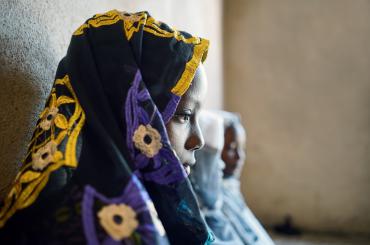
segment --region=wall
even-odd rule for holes
[[[225,1],[225,52],[225,101],[227,109],[240,112],[249,132],[247,168],[243,171],[243,184],[242,188],[250,206],[265,224],[274,224],[282,221],[284,215],[291,214],[297,225],[308,230],[358,232],[370,233],[370,98],[370,1],[362,0],[351,1],[343,0],[332,1],[326,0],[247,0]]]
[[[7,186],[14,176],[26,151],[27,143],[30,138],[38,115],[42,109],[53,82],[58,62],[66,52],[71,35],[86,19],[97,13],[101,13],[113,9],[132,11],[148,10],[156,18],[178,28],[211,40],[211,46],[205,66],[210,80],[209,92],[214,96],[208,96],[206,106],[210,108],[220,108],[223,101],[215,98],[222,98],[222,39],[221,35],[222,27],[222,0],[190,0],[186,1],[176,0],[137,1],[123,0],[114,0],[104,1],[94,0],[74,1],[70,0],[58,1],[31,0],[15,1],[6,0],[0,2],[0,18],[2,22],[0,29],[0,79],[1,83],[0,98],[0,154],[0,193],[3,194]]]

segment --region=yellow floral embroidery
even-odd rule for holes
[[[58,114],[59,110],[58,107],[62,105],[63,104],[69,103],[73,103],[76,101],[75,100],[67,96],[60,96],[57,100],[55,92],[52,92],[49,104],[40,115],[41,121],[39,125],[43,130],[49,130],[54,123],[58,128],[65,129],[69,126],[68,125],[66,117],[62,114]]]
[[[34,180],[40,176],[42,174],[39,172],[37,172],[30,170],[26,172],[20,177],[20,183],[28,183]]]
[[[58,112],[59,111],[57,107],[50,107],[52,108],[47,107],[44,113],[45,115],[42,120],[40,124],[40,127],[44,130],[49,130]]]
[[[59,160],[63,157],[62,153],[59,151],[57,151],[57,145],[55,141],[50,141],[44,146],[37,150],[37,152],[32,155],[32,168],[35,170],[42,170],[50,164]]]
[[[85,29],[90,27],[94,27],[96,28],[102,26],[110,25],[114,24],[120,20],[122,19],[117,15],[117,11],[115,9],[104,14],[97,14],[92,18],[87,21],[87,23],[85,23],[78,28],[73,34],[74,35],[79,35],[83,34]]]
[[[129,206],[122,204],[117,205],[112,203],[111,205],[103,207],[98,214],[99,220],[101,225],[112,238],[117,241],[121,241],[122,239],[130,237],[133,232],[135,231],[139,224],[136,218],[136,214],[134,210]]]
[[[194,45],[194,49],[192,57],[186,64],[184,71],[174,87],[172,88],[171,92],[176,95],[181,96],[187,91],[194,77],[196,70],[200,63],[204,61],[206,58],[209,45],[209,41],[198,37],[191,37],[187,38],[174,28],[171,28],[171,31],[165,30],[160,27],[162,23],[149,16],[148,16],[146,12],[131,13],[123,12],[122,13],[116,10],[112,10],[104,14],[100,14],[96,15],[85,23],[79,29],[75,31],[74,35],[78,35],[83,34],[83,32],[86,28],[93,27],[97,28],[101,26],[114,24],[121,20],[123,21],[123,30],[126,36],[127,40],[130,40],[135,32],[139,32],[141,28],[145,31],[159,37],[168,38],[174,38],[185,43]]]
[[[170,91],[174,94],[181,96],[188,90],[195,75],[196,70],[201,62],[202,62],[206,59],[209,42],[208,40],[202,39],[200,43],[194,46],[194,49],[192,58],[186,64],[185,69],[175,87]]]
[[[145,155],[149,158],[151,158],[157,154],[162,147],[161,138],[161,136],[157,130],[149,125],[143,126],[145,125],[139,125],[139,126],[134,133],[133,140],[136,148],[138,149]]]
[[[128,41],[129,40],[130,40],[135,32],[138,32],[141,26],[145,24],[147,19],[147,14],[144,12],[139,13],[135,14],[131,14],[124,12],[122,13],[117,13],[124,21],[124,30]]]
[[[130,40],[134,32],[139,31],[141,26],[143,26],[143,30],[156,36],[167,38],[175,38],[179,41],[182,41],[188,44],[194,44],[194,49],[193,54],[190,60],[186,64],[185,69],[176,85],[172,88],[171,92],[176,95],[181,96],[187,91],[194,77],[197,68],[201,62],[205,61],[207,55],[209,44],[208,40],[197,37],[191,37],[187,38],[175,29],[171,28],[172,31],[163,30],[160,26],[162,22],[156,21],[153,17],[148,17],[145,12],[141,12],[134,14],[123,13],[121,14],[124,21],[124,28],[127,39]]]
[[[30,142],[27,155],[19,172],[14,181],[9,193],[1,204],[0,209],[0,228],[4,226],[6,222],[16,211],[30,206],[37,198],[40,193],[47,183],[51,173],[61,167],[66,166],[75,168],[77,165],[76,146],[78,137],[85,122],[85,115],[78,101],[67,74],[63,78],[55,80],[52,91],[49,98],[49,102],[47,106],[40,116],[40,121]],[[57,97],[57,91],[68,91]],[[66,111],[73,111],[73,115],[65,114],[61,114]],[[62,109],[68,105],[68,110]]]

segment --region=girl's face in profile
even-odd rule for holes
[[[240,171],[244,163],[246,156],[245,152],[246,136],[245,131],[241,125],[237,123],[237,125],[232,126],[225,129],[225,138],[224,147],[222,151],[222,159],[225,163],[224,176],[227,177],[234,175],[238,171]]]
[[[200,129],[198,120],[199,118],[199,111],[205,98],[207,82],[203,65],[200,65],[196,72],[196,73],[191,85],[187,91],[182,97],[174,115],[166,126],[171,144],[189,176],[191,166],[195,164],[195,159],[194,152],[197,150],[202,148],[204,144],[204,140]]]

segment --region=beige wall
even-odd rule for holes
[[[77,1],[67,0],[61,1],[25,0],[9,1],[0,2],[0,17],[1,21],[0,32],[0,79],[1,83],[0,102],[0,190],[4,189],[6,185],[13,177],[26,150],[26,145],[31,135],[37,116],[40,112],[51,87],[58,62],[66,52],[72,32],[89,17],[96,13],[101,13],[115,8],[120,10],[133,11],[148,10],[154,17],[180,29],[202,36],[211,40],[211,46],[206,65],[211,85],[208,91],[214,95],[207,98],[206,106],[212,108],[220,108],[223,100],[216,100],[217,97],[222,98],[222,43],[221,32],[222,0],[189,0],[185,1],[177,0],[144,0],[140,1],[124,0],[89,0]]]
[[[227,109],[241,112],[244,123],[248,126],[249,136],[247,168],[243,173],[243,190],[250,206],[266,224],[273,224],[281,221],[284,214],[291,214],[296,224],[306,229],[323,231],[370,232],[370,52],[370,1],[328,0],[234,0],[225,2],[225,103]]]

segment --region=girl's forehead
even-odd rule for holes
[[[179,104],[179,107],[187,107],[196,109],[201,107],[203,100],[204,100],[207,88],[207,79],[204,70],[203,66],[199,66],[194,77],[190,86],[186,92],[182,97]]]

